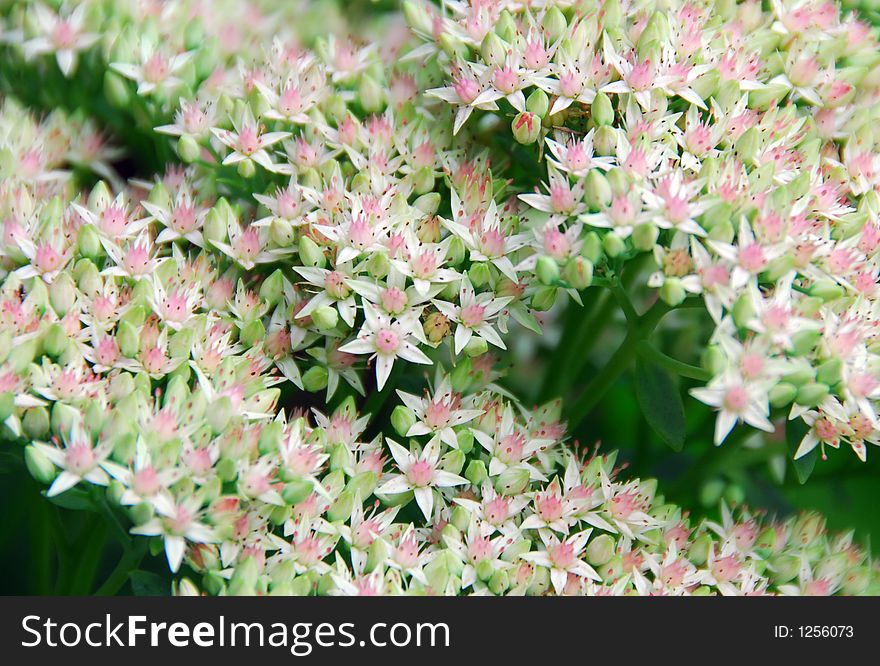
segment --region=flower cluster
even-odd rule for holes
[[[847,442],[863,461],[868,444],[880,444],[877,404],[880,393],[878,306],[880,215],[877,145],[873,123],[878,108],[877,43],[868,25],[841,13],[832,2],[774,1],[766,13],[759,2],[659,5],[610,0],[601,3],[553,2],[534,10],[515,2],[450,3],[447,14],[415,2],[408,3],[408,20],[425,44],[411,52],[418,57],[434,57],[444,71],[446,85],[426,92],[453,105],[455,131],[460,131],[476,109],[489,112],[471,130],[478,138],[489,122],[512,116],[511,133],[520,144],[535,144],[548,173],[539,191],[521,193],[518,198],[546,220],[530,241],[539,259],[531,259],[548,281],[576,274],[571,255],[585,254],[597,275],[609,275],[640,255],[651,254],[658,269],[646,280],[673,307],[698,293],[716,325],[704,363],[712,375],[707,387],[692,391],[696,398],[718,409],[715,443],[723,441],[738,420],[771,432],[770,409],[790,407],[790,417],[810,426],[795,456]]]
[[[585,455],[566,439],[559,400],[526,410],[498,382],[511,326],[541,332],[544,314],[563,295],[577,303],[593,283],[618,289],[622,266],[642,255],[660,266],[648,281],[670,307],[700,292],[717,327],[704,361],[714,377],[693,395],[719,408],[718,442],[738,419],[769,430],[770,401],[811,425],[798,455],[845,440],[864,458],[865,442],[878,443],[877,300],[878,204],[870,122],[875,44],[865,30],[822,5],[762,10],[749,2],[717,14],[691,4],[664,10],[556,1],[534,11],[512,2],[448,3],[449,16],[417,4],[382,17],[349,36],[324,36],[306,20],[294,35],[259,3],[224,3],[231,12],[214,12],[200,2],[93,2],[25,6],[8,14],[1,38],[12,66],[50,72],[68,84],[88,120],[55,112],[38,121],[9,99],[0,111],[0,275],[0,415],[6,437],[25,440],[25,463],[52,499],[100,503],[125,516],[177,572],[185,562],[206,592],[237,594],[639,594],[862,593],[876,590],[877,569],[849,535],[830,537],[816,514],[779,521],[724,507],[722,523],[692,519],[657,493],[655,482],[622,478],[613,455]],[[114,168],[121,155],[94,126],[111,115],[138,128],[164,171],[126,183]],[[547,182],[539,189],[486,136],[509,106],[515,140],[546,153]],[[119,133],[136,159],[135,133]],[[369,421],[384,410],[391,424]]]

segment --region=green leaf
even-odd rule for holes
[[[72,510],[85,510],[96,511],[97,508],[91,495],[85,489],[78,487],[74,487],[58,495],[48,498],[50,502],[62,508]]]
[[[685,419],[684,408],[678,388],[670,375],[658,366],[640,359],[636,365],[636,395],[645,419],[662,440],[675,451],[681,451],[685,441]]]
[[[818,446],[807,454],[797,459],[793,458],[803,438],[809,430],[809,426],[801,419],[790,420],[786,423],[785,432],[787,446],[791,457],[791,463],[800,484],[804,484],[811,475],[814,469],[819,456],[819,448]]]
[[[140,570],[134,570],[129,575],[132,589],[134,596],[168,596],[170,593],[170,582],[163,577],[157,574],[151,572]]]

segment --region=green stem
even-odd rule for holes
[[[675,374],[704,382],[710,381],[712,374],[703,368],[682,362],[667,355],[655,348],[651,343],[646,340],[642,340],[638,346],[637,353],[643,358]]]
[[[146,553],[146,541],[140,541],[134,549],[124,551],[122,556],[114,569],[105,581],[95,592],[95,596],[108,596],[116,594],[128,580],[132,571],[134,571],[140,564]]]
[[[637,347],[641,341],[647,338],[657,325],[662,317],[669,311],[671,307],[658,300],[648,311],[633,322],[624,340],[618,349],[596,377],[583,391],[570,410],[569,424],[572,429],[579,425],[592,409],[604,396],[610,388],[630,365],[634,357]]]

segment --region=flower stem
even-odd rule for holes
[[[712,375],[709,371],[697,366],[685,363],[669,356],[660,351],[646,340],[642,340],[638,346],[637,352],[640,356],[677,375],[705,382],[711,379]]]

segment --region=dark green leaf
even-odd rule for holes
[[[87,491],[79,487],[74,487],[58,495],[48,498],[51,502],[64,509],[77,510],[86,510],[95,511],[96,507],[92,497]]]
[[[794,455],[798,448],[802,439],[806,435],[809,430],[809,426],[801,419],[787,421],[785,430],[786,440],[789,453],[792,459],[791,462],[799,483],[804,484],[811,475],[814,469],[819,456],[819,450],[818,446],[804,456],[798,459],[794,459]]]
[[[135,596],[168,596],[170,593],[170,582],[165,578],[157,574],[151,572],[140,570],[135,570],[129,574],[131,583],[132,591]]]
[[[636,365],[636,394],[643,414],[646,420],[663,441],[675,451],[682,451],[685,439],[685,419],[683,403],[677,387],[670,375],[656,365],[639,359]]]

